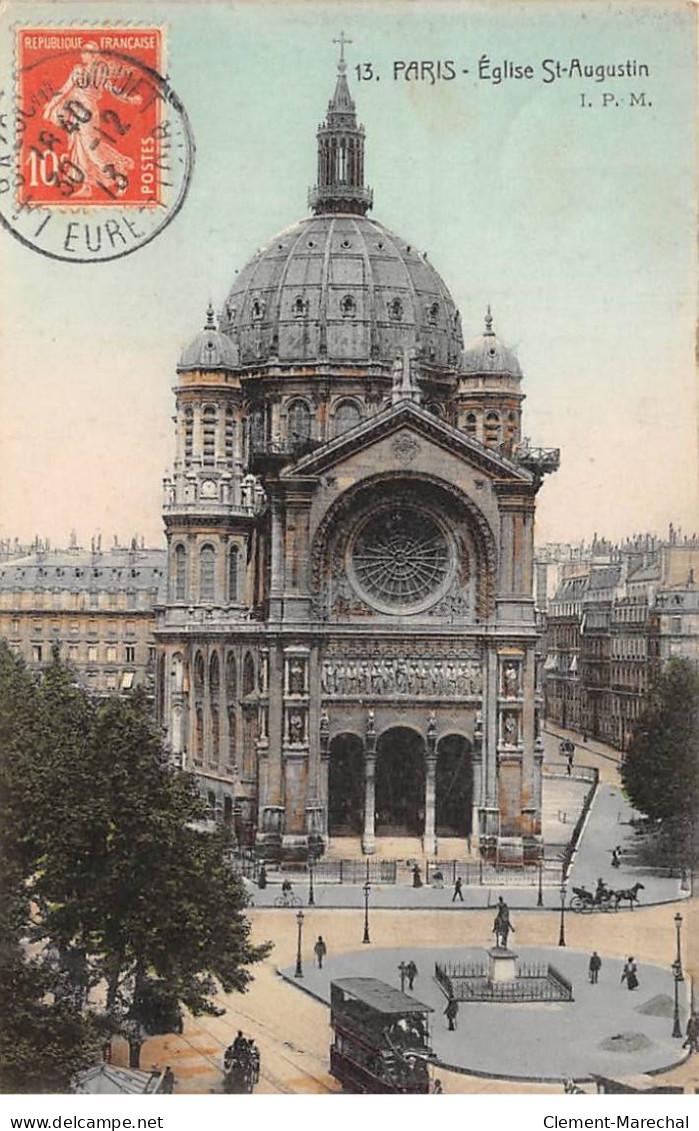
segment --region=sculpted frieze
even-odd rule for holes
[[[343,697],[397,698],[408,697],[447,699],[468,699],[482,695],[483,681],[481,660],[472,658],[416,658],[404,655],[391,658],[375,656],[368,658],[365,654],[360,657],[349,655],[341,658],[324,660],[321,667],[321,686],[323,695],[328,698]]]

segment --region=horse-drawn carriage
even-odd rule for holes
[[[570,911],[586,914],[598,911],[606,912],[617,911],[623,902],[628,901],[631,911],[639,900],[638,891],[644,888],[643,884],[638,882],[628,889],[612,889],[599,882],[596,890],[593,894],[584,886],[572,888],[573,894],[570,900]]]
[[[228,1094],[247,1094],[252,1093],[254,1086],[259,1082],[260,1066],[260,1058],[259,1051],[252,1040],[248,1040],[239,1033],[234,1042],[226,1050],[224,1057],[224,1068],[223,1091]]]
[[[340,1081],[346,1091],[367,1094],[427,1094],[431,1092],[428,1064],[435,1059],[428,1042],[427,1016],[433,1009],[387,984],[372,978],[346,978],[331,982],[331,1021],[334,1037],[330,1052],[331,1074]]]

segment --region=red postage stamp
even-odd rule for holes
[[[160,86],[162,30],[157,28],[92,29],[23,28],[17,32],[18,78],[17,92],[19,135],[17,198],[19,205],[47,206],[156,207],[161,204],[161,151],[163,135],[159,128],[162,105]]]

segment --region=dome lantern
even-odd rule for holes
[[[341,33],[340,38],[334,41],[341,47],[335,91],[329,103],[325,122],[320,125],[317,132],[318,152],[317,185],[309,191],[309,204],[315,215],[342,213],[364,215],[373,205],[373,193],[364,183],[364,127],[357,124],[355,104],[351,96],[346,77],[347,67],[344,56],[344,46],[352,42]]]

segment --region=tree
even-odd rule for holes
[[[33,938],[56,949],[61,970],[72,982],[74,999],[86,1001],[91,987],[100,980],[106,984],[106,1010],[115,1025],[129,1021],[133,1032],[146,1025],[152,1012],[154,988],[197,1013],[221,1013],[214,1000],[217,989],[244,991],[252,977],[248,967],[268,954],[269,945],[252,946],[244,890],[225,862],[230,838],[225,827],[213,833],[201,829],[205,808],[192,776],[170,767],[141,694],[95,702],[75,683],[73,673],[55,657],[37,686],[12,656],[0,645],[0,732],[12,736],[1,753],[7,790],[2,804],[14,823],[3,843],[3,853],[23,875],[25,896],[36,910],[31,929]],[[19,690],[21,717],[15,714],[13,697]]]
[[[696,825],[699,802],[699,670],[687,660],[672,659],[661,673],[651,689],[648,704],[633,735],[621,770],[622,782],[631,802],[637,809],[662,826],[681,846],[687,859],[692,858],[691,845],[696,842]]]

